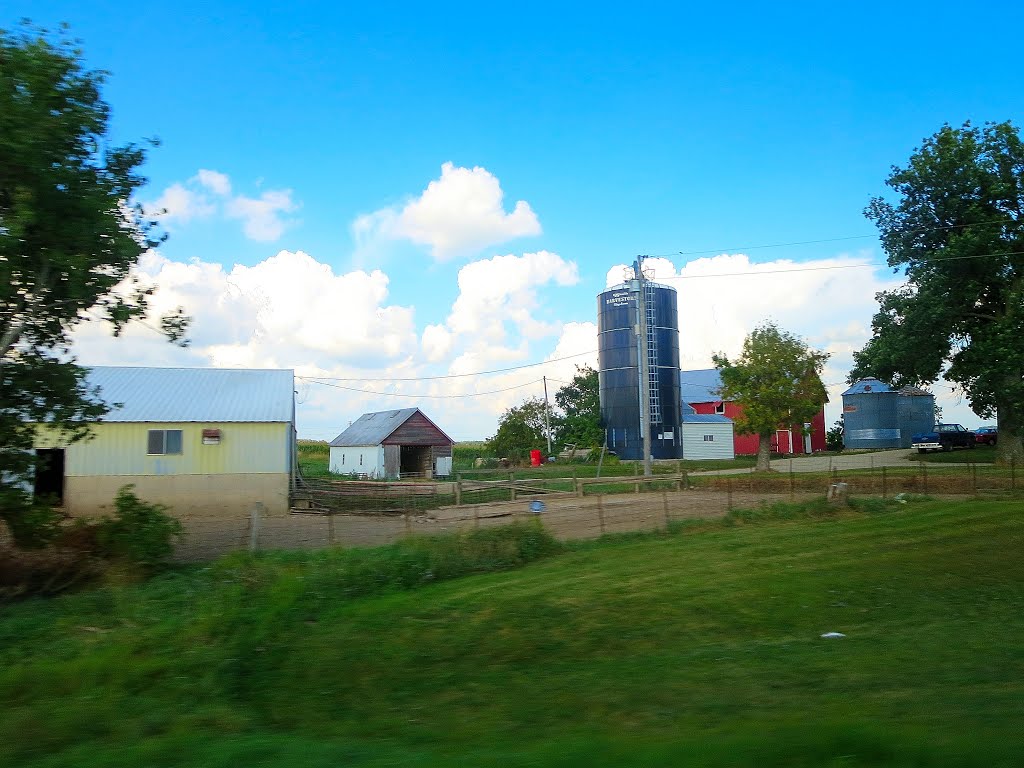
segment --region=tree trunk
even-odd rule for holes
[[[764,471],[766,472],[770,470],[770,461],[771,435],[758,434],[758,447],[756,471]]]
[[[1014,404],[1006,403],[997,403],[998,432],[997,443],[997,460],[999,464],[1008,465],[1012,462],[1019,466],[1024,466],[1024,442],[1022,442],[1022,430],[1024,426],[1021,409]]]

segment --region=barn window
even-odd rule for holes
[[[721,415],[725,414],[725,402],[718,402],[715,406],[715,413]]]
[[[713,442],[714,440],[714,435],[712,434],[705,434],[702,439],[706,442]]]
[[[364,465],[363,464],[363,456],[360,452],[359,461],[360,466]]]
[[[147,454],[152,455],[163,455],[182,454],[182,430],[179,429],[175,430],[171,429],[167,430],[157,429],[159,430],[148,430]]]
[[[345,454],[343,453],[341,457],[341,464],[344,465],[345,463]]]

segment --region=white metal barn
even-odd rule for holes
[[[453,441],[416,407],[396,410],[364,414],[330,443],[329,469],[331,473],[373,478],[398,479],[403,476],[428,477],[449,475],[451,471]]]
[[[732,420],[723,415],[707,414],[699,414],[684,404],[682,418],[682,443],[684,460],[707,459],[735,459],[734,444],[734,426]]]

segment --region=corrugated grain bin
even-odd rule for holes
[[[870,378],[860,380],[843,393],[844,447],[851,449],[880,449],[901,447],[901,433],[897,416],[897,395],[887,384],[877,379]]]
[[[897,415],[901,430],[901,440],[900,447],[910,448],[912,435],[916,433],[927,432],[933,430],[935,419],[935,411],[934,396],[927,391],[914,387],[906,387],[898,391],[897,404]]]

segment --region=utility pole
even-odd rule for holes
[[[542,376],[544,389],[544,394],[545,410],[544,414],[545,418],[545,427],[546,431],[548,456],[550,457],[552,454],[551,433],[549,415],[550,410],[548,400],[548,394],[546,376]]]
[[[639,343],[638,347],[640,383],[640,425],[642,433],[644,474],[647,478],[652,475],[651,450],[650,389],[650,383],[648,349],[648,333],[647,326],[645,281],[642,269],[643,256],[638,256],[635,265],[635,275],[638,287],[637,302],[639,319],[638,326]]]

